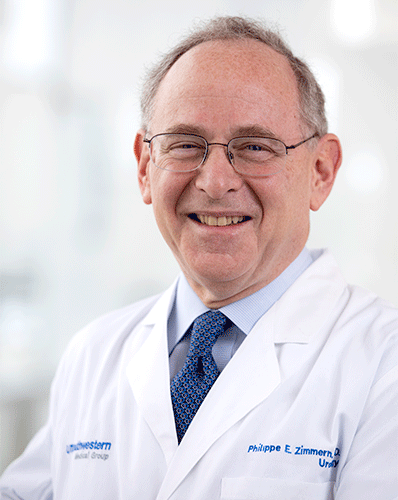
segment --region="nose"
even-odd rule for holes
[[[243,179],[235,170],[228,156],[227,149],[227,145],[220,143],[210,143],[208,152],[204,162],[198,170],[198,173],[195,179],[195,185],[198,189],[206,192],[210,198],[217,200],[223,198],[226,193],[239,190],[243,183]]]

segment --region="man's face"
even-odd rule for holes
[[[283,170],[269,177],[252,177],[239,175],[229,163],[224,146],[211,146],[206,162],[196,171],[183,173],[172,172],[159,169],[150,161],[148,146],[142,142],[144,131],[137,134],[136,145],[139,181],[144,201],[152,204],[157,222],[164,238],[173,252],[189,282],[205,304],[211,307],[219,307],[253,293],[277,277],[294,259],[304,247],[309,231],[309,210],[320,206],[316,193],[315,152],[304,145],[290,152]],[[249,135],[275,136],[290,146],[305,138],[300,127],[298,91],[292,70],[283,56],[256,41],[224,42],[206,42],[190,50],[177,61],[163,80],[156,97],[154,111],[146,137],[165,132],[195,133],[206,138],[208,142],[226,143],[234,137]],[[213,226],[199,220],[208,220],[204,215],[220,222],[244,220],[235,224]]]

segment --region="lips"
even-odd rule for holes
[[[220,216],[197,214],[190,214],[189,216],[191,219],[204,225],[213,226],[218,226],[218,227],[234,225],[239,224],[246,221],[250,219],[250,217],[244,216]]]

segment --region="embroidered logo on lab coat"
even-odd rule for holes
[[[100,460],[107,461],[110,457],[110,451],[113,443],[101,441],[96,440],[92,441],[82,442],[80,441],[76,444],[70,444],[66,446],[66,454],[73,454],[74,458],[78,460],[81,459]]]

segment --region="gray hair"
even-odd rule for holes
[[[217,17],[199,26],[170,51],[162,56],[160,60],[153,68],[149,70],[143,83],[143,89],[141,97],[142,127],[146,129],[152,115],[155,98],[161,82],[171,67],[181,56],[192,48],[202,43],[209,41],[253,39],[264,43],[272,49],[286,57],[295,75],[300,98],[300,111],[302,122],[309,133],[316,133],[321,137],[327,133],[327,122],[325,114],[325,101],[323,93],[311,70],[305,62],[294,56],[290,49],[277,32],[265,28],[260,22],[250,19],[239,17],[226,17]]]

